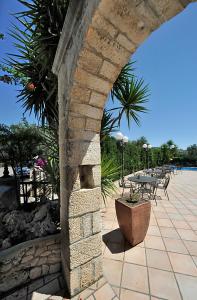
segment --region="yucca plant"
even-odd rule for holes
[[[116,163],[114,159],[110,159],[104,156],[103,155],[101,162],[101,190],[103,199],[105,204],[106,204],[106,201],[107,197],[111,196],[117,190],[116,186],[114,182],[118,177],[119,176],[120,168]]]
[[[59,146],[57,142],[57,134],[55,129],[51,129],[50,127],[43,127],[41,131],[41,135],[43,140],[42,149],[44,155],[47,161],[47,163],[44,167],[44,171],[47,179],[53,187],[53,192],[58,195],[58,199],[60,199],[60,185],[59,164]]]
[[[134,63],[136,62],[128,62],[121,70],[121,71],[118,77],[114,83],[112,88],[111,93],[112,100],[114,100],[115,95],[117,90],[124,84],[129,80],[134,77]]]
[[[120,106],[111,109],[111,111],[118,111],[118,116],[117,118],[119,127],[123,114],[125,114],[128,124],[129,129],[131,120],[134,120],[137,125],[140,125],[139,117],[139,113],[143,113],[147,112],[147,110],[144,106],[144,105],[148,100],[148,95],[149,97],[148,90],[149,92],[148,85],[144,85],[144,83],[143,79],[138,80],[134,77],[129,80],[118,87],[114,92],[114,94],[117,99]]]
[[[103,115],[101,122],[101,126],[100,137],[101,142],[103,142],[105,138],[106,137],[110,135],[111,133],[116,131],[118,127],[117,123],[114,118],[112,113],[111,113],[105,109],[104,108]]]
[[[130,129],[130,124],[132,120],[138,125],[140,124],[139,114],[147,112],[147,108],[144,106],[148,100],[149,94],[149,87],[145,84],[143,79],[137,79],[133,73],[130,73],[134,70],[132,61],[124,67],[118,77],[113,86],[111,93],[113,102],[115,107],[108,109],[105,108],[101,125],[101,141],[105,140],[105,136],[109,136],[113,132],[119,129],[123,116],[125,116],[127,120],[128,126]]]

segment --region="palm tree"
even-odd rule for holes
[[[148,85],[145,85],[143,79],[138,80],[134,75],[129,73],[129,69],[131,72],[133,69],[133,63],[128,63],[122,70],[120,74],[114,84],[111,93],[113,101],[115,105],[115,98],[117,101],[117,106],[109,110],[105,109],[104,112],[102,121],[101,126],[101,142],[105,136],[117,130],[120,126],[123,116],[127,116],[126,117],[129,129],[132,119],[139,127],[140,123],[139,114],[147,112],[147,108],[144,107],[144,104],[148,101],[149,91]],[[116,115],[113,114],[115,111]]]
[[[57,79],[51,70],[64,21],[67,11],[69,0],[33,0],[28,2],[24,0],[17,0],[24,5],[24,11],[16,14],[15,17],[19,25],[13,25],[9,35],[14,38],[14,44],[19,53],[9,55],[7,60],[5,60],[6,65],[0,67],[3,72],[7,72],[10,76],[6,75],[0,77],[5,83],[17,83],[21,84],[21,89],[18,97],[23,106],[25,111],[34,112],[35,116],[43,122],[41,123],[58,124]],[[5,80],[8,76],[12,80],[8,82]]]

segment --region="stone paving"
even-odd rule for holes
[[[158,192],[157,207],[153,200],[150,224],[147,235],[144,242],[132,248],[129,245],[124,239],[119,229],[116,217],[114,203],[114,199],[110,199],[106,208],[103,213],[103,265],[105,277],[112,287],[119,300],[151,300],[162,299],[177,300],[181,299],[188,300],[197,300],[197,172],[188,171],[184,171],[172,177],[168,189],[170,200],[169,202],[162,191]],[[103,293],[97,298],[90,298],[98,300],[103,299],[107,300],[113,298]]]
[[[117,196],[112,199],[108,199],[107,208],[102,210],[103,230],[103,260],[104,278],[100,279],[97,283],[84,291],[74,299],[87,300],[154,300],[162,299],[169,300],[197,300],[197,183],[197,172],[187,171],[183,171],[172,177],[168,189],[170,200],[169,202],[163,192],[159,191],[157,199],[158,206],[152,200],[152,209],[150,223],[147,235],[144,242],[132,248],[124,239],[121,233],[117,222],[114,204],[114,200]],[[61,300],[66,299],[59,296],[52,296],[35,293],[32,300]]]

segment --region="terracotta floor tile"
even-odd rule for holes
[[[149,225],[148,232],[147,230],[147,235],[150,235],[161,236],[161,234],[158,226],[155,226]]]
[[[172,220],[173,225],[174,223],[175,228],[186,229],[191,229],[187,222],[183,220]]]
[[[162,196],[164,200],[162,202],[163,207],[167,208],[165,207],[169,207],[173,208],[173,205],[168,201],[163,193],[162,192]]]
[[[118,222],[114,222],[112,226],[112,230],[117,229],[119,229],[119,225],[116,223]]]
[[[181,214],[175,213],[168,213],[169,218],[172,220],[183,220],[184,222],[184,218]]]
[[[147,300],[151,299],[149,297],[149,295],[146,295],[132,291],[124,289],[121,289],[121,291],[120,300],[132,300],[130,299],[135,300]]]
[[[115,294],[119,297],[120,289],[119,287],[112,286],[112,290],[113,289]]]
[[[167,218],[168,220],[168,214],[165,212],[154,212],[156,218],[163,218],[163,219]]]
[[[197,256],[192,256],[193,259],[197,267]]]
[[[191,211],[185,208],[186,209],[179,209],[179,211],[183,216],[188,215],[192,214],[191,213]]]
[[[184,243],[186,247],[191,255],[197,256],[197,242],[189,241],[184,241]]]
[[[177,229],[177,231],[182,239],[185,240],[197,241],[197,236],[195,232],[191,230],[181,229]]]
[[[197,230],[197,222],[192,222],[188,221],[188,223],[191,227],[193,230]]]
[[[173,300],[179,300],[181,299],[177,284],[173,273],[171,272],[149,268],[149,274],[150,288],[150,292],[152,296]]]
[[[179,203],[173,205],[175,206],[175,207],[179,209],[185,209],[186,208],[183,204]]]
[[[120,230],[121,229],[113,229],[111,230],[110,230],[102,236],[104,242],[118,243],[123,244],[124,244],[125,240],[125,239]]]
[[[186,207],[191,210],[196,209],[196,206],[192,204],[188,203],[188,205],[186,202]]]
[[[156,249],[161,250],[165,250],[165,247],[163,241],[161,237],[153,236],[146,236],[145,241],[145,247],[148,248]]]
[[[121,275],[122,271],[122,262],[104,258],[103,261],[103,271],[105,276],[109,283],[113,285],[120,286]]]
[[[164,238],[163,238],[167,251],[179,253],[186,254],[188,254],[188,250],[187,249],[182,241],[183,240],[178,239]]]
[[[145,252],[145,248],[139,247],[134,247],[125,252],[125,256],[124,260],[127,262],[128,262],[132,263],[146,266],[146,259]]]
[[[174,272],[186,274],[188,275],[197,276],[197,268],[192,259],[189,255],[185,255],[176,253],[169,252],[169,255],[170,259]]]
[[[152,207],[153,211],[156,212],[162,212],[166,213],[166,210],[161,206],[157,206],[159,205]]]
[[[173,225],[171,221],[169,220],[171,219],[157,219],[158,225],[164,227],[173,227]]]
[[[179,212],[176,208],[172,207],[166,207],[165,209],[167,213],[179,213]]]
[[[133,264],[125,263],[124,266],[122,280],[122,285],[121,283],[122,288],[126,288],[141,292],[145,293],[149,293],[148,280],[147,268],[143,266],[138,266]]]
[[[178,284],[180,288],[181,293],[183,297],[183,300],[196,300],[197,294],[197,277],[194,277],[181,274],[175,274],[176,278],[177,278]]]
[[[174,228],[164,227],[160,227],[161,235],[164,237],[179,239],[180,239],[180,238],[177,232]]]
[[[168,256],[166,252],[164,251],[157,250],[151,249],[146,249],[147,263],[148,267],[151,267],[160,269],[169,271],[173,271],[172,270]]]
[[[122,245],[119,243],[107,243],[104,254],[104,258],[115,259],[113,260],[118,260],[122,261],[124,257],[124,244]]]
[[[157,226],[157,223],[155,219],[153,218],[151,218],[150,221],[150,223],[148,224],[152,225]]]
[[[191,215],[185,215],[184,217],[187,221],[196,222],[197,222],[197,216]]]
[[[193,209],[192,212],[196,217],[197,215],[197,209]]]
[[[135,247],[145,247],[145,244],[143,240],[142,242],[136,245]]]
[[[94,298],[91,294],[91,296],[86,299],[88,300],[94,300]]]
[[[110,250],[103,244],[105,258],[103,267],[106,278],[114,283],[118,295],[123,265],[124,258],[124,276],[123,280],[125,285],[120,300],[139,300],[146,299],[156,300],[161,299],[176,300],[180,298],[177,281],[175,281],[175,273],[183,296],[183,300],[196,300],[197,290],[196,273],[197,263],[197,172],[181,172],[177,175],[172,177],[168,191],[170,198],[169,202],[162,192],[157,194],[162,196],[156,207],[154,200],[150,202],[152,206],[150,223],[147,235],[145,241],[133,248],[127,243],[118,228],[114,205],[114,200],[110,199],[107,203],[107,208],[102,210],[103,220],[105,230],[103,230],[105,243],[108,244],[110,240],[112,245]],[[146,262],[149,270],[150,278],[151,295],[148,297],[148,280]],[[119,250],[124,244],[125,255]],[[113,243],[118,243],[120,246],[114,246]],[[106,296],[102,296],[102,300],[106,300]],[[119,298],[114,296],[114,300]],[[173,263],[173,272],[171,262]],[[171,260],[169,259],[170,254]]]
[[[111,300],[115,295],[115,294],[110,285],[108,284],[106,284],[103,286],[94,293],[94,295],[95,299],[99,300],[103,300],[103,299],[107,300]]]
[[[102,226],[104,230],[105,229],[111,229],[113,224],[113,222],[111,221],[104,221]]]

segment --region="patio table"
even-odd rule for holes
[[[128,180],[139,184],[145,184],[156,183],[158,179],[154,177],[150,176],[143,176],[139,175],[141,176],[132,176],[128,177]]]
[[[142,186],[143,187],[147,184],[155,184],[155,187],[158,180],[158,179],[154,177],[150,176],[143,176],[139,175],[141,176],[132,176],[128,177],[128,180],[132,182],[136,183]],[[154,187],[153,190],[152,194],[154,194]],[[143,189],[142,192],[142,198],[144,193],[143,194]],[[151,192],[149,193],[151,196]],[[149,191],[151,191],[151,190],[150,188]],[[140,192],[140,189],[139,190]]]

